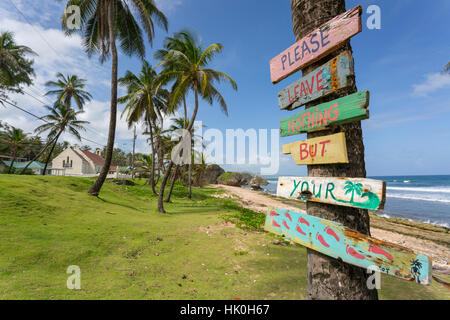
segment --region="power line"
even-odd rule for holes
[[[43,119],[42,118],[12,103],[6,100],[3,101],[14,107],[44,122],[49,123],[47,120]],[[82,140],[84,140],[95,144],[103,147],[104,145],[97,142],[91,140],[82,136],[80,136]]]

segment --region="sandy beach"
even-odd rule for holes
[[[371,213],[371,235],[375,238],[397,244],[425,254],[432,258],[433,262],[433,272],[439,273],[450,274],[450,234],[447,228],[421,223],[416,223],[404,220],[379,217]],[[283,208],[295,211],[305,212],[305,204],[301,202],[296,203],[291,200],[287,200],[275,197],[259,191],[255,191],[243,188],[223,185],[214,185],[215,188],[223,189],[228,193],[217,196],[233,198],[241,205],[246,208],[259,212],[266,213],[268,208]]]

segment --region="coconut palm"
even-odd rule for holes
[[[153,165],[153,155],[148,155],[142,154],[139,160],[137,160],[135,164],[135,168],[133,169],[133,173],[136,173],[140,175],[140,176],[144,175],[144,176],[148,175],[151,178],[152,171],[154,166]]]
[[[217,100],[223,112],[227,115],[228,110],[226,102],[218,90],[216,89],[215,84],[223,81],[227,81],[232,85],[233,89],[237,90],[237,86],[234,80],[228,75],[222,72],[208,68],[215,55],[221,53],[223,46],[219,43],[211,44],[205,49],[200,45],[193,35],[186,31],[177,34],[179,41],[176,48],[171,50],[162,58],[161,65],[165,66],[165,70],[161,74],[161,78],[166,81],[175,81],[177,84],[172,93],[169,106],[173,108],[188,91],[193,91],[195,101],[194,110],[186,130],[191,132],[198,110],[200,97],[210,104]],[[165,212],[163,205],[163,194],[169,175],[174,163],[170,161],[161,184],[160,193],[158,200],[158,209],[161,213]]]
[[[26,85],[28,86],[32,84],[32,76],[34,75],[34,71],[32,67],[33,60],[27,59],[27,55],[37,55],[33,50],[26,46],[19,45],[15,42],[13,33],[6,31],[0,33],[0,91],[4,99],[6,96],[5,91],[11,91],[21,93],[22,91],[21,85]]]
[[[47,95],[55,96],[56,100],[56,103],[63,103],[71,107],[72,105],[72,100],[75,102],[79,110],[82,110],[86,102],[90,101],[92,97],[90,93],[84,90],[86,80],[78,77],[77,75],[73,75],[67,74],[66,76],[61,73],[56,74],[57,81],[48,81],[45,85],[48,87],[53,88],[53,90],[49,90],[46,94]]]
[[[71,29],[67,23],[68,15],[63,14],[62,21],[63,28],[68,35],[78,32],[81,32],[85,49],[88,55],[91,56],[96,53],[100,53],[100,62],[104,62],[111,56],[112,60],[111,75],[111,99],[109,129],[105,161],[99,176],[87,193],[96,196],[98,195],[109,171],[111,163],[115,137],[117,110],[117,100],[118,56],[116,41],[119,41],[120,47],[125,54],[129,56],[136,54],[142,59],[145,55],[145,47],[141,25],[151,45],[153,41],[155,28],[155,22],[167,30],[167,20],[165,16],[157,7],[154,0],[67,0],[65,9],[74,5],[80,8],[81,31]]]
[[[12,126],[7,126],[5,131],[3,133],[1,139],[3,147],[1,147],[11,155],[11,161],[10,165],[8,169],[8,174],[12,172],[13,165],[19,153],[26,148],[28,140],[28,135],[21,130]]]
[[[335,259],[318,254],[308,249],[307,299],[355,299],[366,300],[377,299],[377,290],[370,290],[366,284],[369,276],[363,269],[344,263],[336,263]],[[318,177],[324,176],[341,177],[366,177],[364,154],[364,147],[360,120],[351,123],[338,126],[332,130],[320,132],[308,133],[308,138],[339,132],[345,132],[347,146],[349,150],[349,163],[345,164],[308,166],[308,175]],[[293,33],[298,42],[317,28],[338,15],[346,11],[345,0],[291,0]],[[341,223],[347,227],[358,231],[364,234],[370,235],[370,222],[367,210],[340,206],[334,206],[313,202],[307,202],[307,213],[323,218]],[[344,45],[319,61],[302,68],[302,73],[306,74],[319,67],[345,50],[352,52],[350,41],[346,41]],[[337,93],[321,102],[330,101],[357,92],[354,80],[351,85],[341,92]],[[315,108],[318,102],[306,103],[306,108]]]
[[[46,107],[50,113],[41,119],[47,122],[34,130],[38,134],[48,131],[48,140],[52,141],[52,147],[46,159],[43,175],[45,175],[47,167],[54,149],[62,133],[67,132],[69,133],[81,141],[81,136],[79,132],[81,130],[86,130],[82,125],[89,123],[88,121],[83,121],[76,118],[84,111],[76,111],[63,103],[56,103],[53,107],[47,106]]]
[[[363,185],[360,183],[354,183],[350,181],[346,181],[344,189],[345,190],[345,194],[347,194],[351,193],[351,198],[350,203],[353,203],[355,193],[361,197]]]
[[[129,129],[138,122],[143,121],[147,124],[150,135],[150,143],[152,150],[152,154],[155,155],[155,143],[153,133],[156,119],[160,120],[162,126],[163,118],[161,113],[167,111],[169,95],[168,90],[162,88],[158,79],[158,75],[148,62],[144,60],[140,73],[137,75],[128,70],[124,76],[118,80],[119,85],[127,89],[127,93],[118,99],[118,103],[127,103],[121,116],[126,114],[126,118]],[[155,185],[155,174],[154,165],[152,161],[151,182],[152,193],[156,194]]]
[[[444,68],[443,67],[442,74],[450,74],[450,60]]]

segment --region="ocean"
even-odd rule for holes
[[[450,228],[450,175],[440,175],[438,176],[396,176],[368,177],[373,179],[384,180],[387,184],[387,196],[384,211],[377,211],[376,214],[385,217],[392,217],[433,224]],[[271,194],[276,194],[277,182],[278,177],[265,177],[270,185],[263,187],[265,191]]]

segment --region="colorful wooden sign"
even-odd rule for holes
[[[329,126],[341,124],[369,118],[369,112],[367,108],[369,104],[369,91],[364,91],[353,94],[325,103],[304,110],[294,115],[280,120],[280,136],[289,136],[307,132],[322,130]]]
[[[358,6],[334,18],[326,23],[303,38],[274,58],[270,61],[271,83],[276,83],[303,68],[320,59],[341,46],[350,38],[362,31],[361,19],[362,7]]]
[[[356,178],[324,177],[278,177],[277,196],[293,199],[325,203],[343,206],[353,207],[372,210],[380,210],[384,208],[386,191],[386,182],[379,180]]]
[[[346,148],[345,133],[341,132],[336,134],[319,137],[283,145],[283,149],[282,150],[283,154],[291,154],[296,164],[299,165],[327,164],[336,163],[348,163],[347,149]]]
[[[407,248],[391,243],[375,239],[350,229],[339,223],[330,221],[309,215],[283,209],[277,209],[268,211],[265,223],[265,230],[287,238],[306,247],[353,265],[364,268],[376,266],[381,272],[406,280],[414,280],[418,283],[425,285],[431,285],[432,259],[422,254],[418,254]]]
[[[303,77],[286,88],[279,92],[278,96],[280,109],[292,110],[317,99],[325,96],[337,90],[350,86],[352,83],[350,76],[354,75],[353,59],[349,51],[345,51],[325,64]]]

